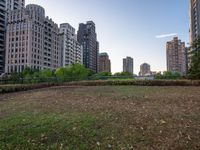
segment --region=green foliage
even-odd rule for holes
[[[178,72],[165,71],[163,74],[159,73],[158,72],[155,76],[155,79],[175,79],[173,80],[181,79],[181,74]]]
[[[55,73],[56,77],[60,80],[58,81],[67,81],[82,80],[87,79],[87,78],[89,74],[89,70],[84,67],[83,65],[79,64],[73,64],[73,65],[66,67],[58,68]]]
[[[96,80],[103,80],[108,79],[112,77],[112,74],[109,72],[100,72],[98,73],[93,75],[91,79]]]
[[[115,73],[114,76],[114,77],[121,78],[133,78],[133,75],[131,73],[127,72],[117,72],[119,73]]]
[[[190,66],[188,75],[190,79],[200,79],[200,38],[199,38],[193,43],[192,48],[193,50],[191,54],[192,54],[191,66],[190,64]]]
[[[18,83],[22,77],[22,74],[16,73],[12,73],[10,76],[10,80],[14,83]]]

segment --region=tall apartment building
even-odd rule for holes
[[[79,23],[78,37],[78,41],[83,47],[83,63],[85,67],[96,73],[97,71],[98,73],[98,59],[99,47],[99,43],[97,41],[97,35],[95,29],[95,23],[93,21],[89,21],[85,24],[81,23],[80,25]]]
[[[111,72],[111,62],[109,58],[109,55],[106,53],[100,53],[99,56],[99,68],[98,66],[99,71],[97,72]]]
[[[149,64],[145,63],[143,63],[140,67],[140,71],[139,75],[142,76],[147,76],[151,75],[151,68]]]
[[[190,43],[192,44],[193,41],[200,36],[200,0],[190,0],[189,8],[190,24]]]
[[[6,5],[7,11],[13,10],[20,9],[24,8],[25,4],[25,0],[4,0],[6,1]]]
[[[186,75],[187,71],[187,64],[186,55],[187,57],[186,52],[185,43],[178,39],[178,37],[173,37],[175,38],[171,41],[167,42],[166,46],[167,54],[167,70],[170,71],[175,72],[179,72],[183,75]]]
[[[133,58],[129,57],[127,57],[123,59],[123,72],[130,72],[128,73],[133,74],[134,73],[133,69],[134,61],[133,63]]]
[[[8,16],[8,20],[6,40],[6,67],[5,69],[6,73],[17,72],[22,72],[25,67],[29,67],[33,69],[55,69],[61,65],[61,54],[59,38],[59,30],[58,25],[53,22],[52,20],[45,16],[45,9],[38,5],[31,4],[26,6],[26,8],[19,10],[14,10],[10,12]]]
[[[75,33],[75,28],[73,28],[70,24],[66,23],[64,23],[60,25],[60,33],[62,40],[61,38],[62,44],[61,42],[62,59],[62,66],[67,66],[73,64],[78,63],[82,64],[82,54],[83,56],[82,47],[78,42],[77,39],[77,35]]]
[[[7,21],[7,17],[10,11],[23,8],[25,4],[25,0],[1,0],[0,3],[0,73],[1,75],[4,71],[5,63],[5,51],[6,35],[6,29]]]

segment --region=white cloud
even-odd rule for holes
[[[177,36],[179,34],[176,33],[169,33],[171,34],[167,34],[157,35],[156,38],[163,38]]]

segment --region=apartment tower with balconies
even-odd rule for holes
[[[6,53],[5,72],[7,73],[18,72],[22,72],[26,67],[30,67],[31,69],[35,69],[39,70],[44,69],[55,69],[61,66],[61,52],[59,39],[59,29],[57,24],[55,24],[52,20],[45,16],[45,11],[43,7],[34,4],[26,5],[26,8],[19,10],[14,10],[9,13],[8,18],[7,30],[6,39]]]

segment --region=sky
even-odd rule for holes
[[[141,63],[150,63],[152,71],[166,71],[166,42],[172,40],[173,36],[177,36],[187,44],[189,40],[189,11],[188,0],[26,0],[26,4],[38,4],[45,8],[46,15],[53,19],[58,25],[62,23],[70,23],[77,31],[79,23],[85,23],[90,20],[94,21],[96,25],[97,38],[100,44],[100,52],[106,52],[109,54],[111,61],[111,67],[113,73],[122,71],[122,59],[128,56],[134,58],[134,73],[138,74]]]

